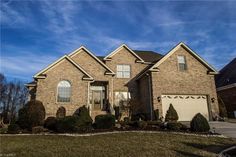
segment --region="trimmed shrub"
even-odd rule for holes
[[[62,106],[60,107],[59,107],[56,113],[56,117],[59,118],[64,118],[66,115],[66,109]]]
[[[110,114],[106,114],[108,115],[97,115],[95,118],[95,125],[97,129],[110,129],[115,126],[115,116]]]
[[[46,131],[47,130],[43,127],[41,126],[37,126],[32,128],[32,133],[34,134],[38,134]]]
[[[56,127],[57,128],[57,132],[64,133],[68,132],[73,133],[71,132],[76,132],[78,131],[76,126],[78,121],[79,121],[79,117],[77,116],[66,116],[66,117],[59,119],[58,119]]]
[[[90,131],[92,128],[92,118],[90,117],[88,109],[84,106],[83,106],[79,108],[76,113],[72,116],[67,116],[63,118],[58,119],[57,122],[56,128],[57,132],[65,133],[66,132],[81,132]]]
[[[129,117],[124,117],[124,121],[125,123],[129,123],[130,119]]]
[[[57,119],[54,117],[48,117],[44,122],[44,127],[50,130],[55,131],[56,131]]]
[[[165,121],[168,122],[176,122],[178,119],[179,118],[177,113],[172,104],[170,104],[169,109],[168,109],[165,117]]]
[[[168,122],[166,128],[170,130],[177,131],[181,130],[183,126],[181,123],[175,122]]]
[[[156,120],[159,120],[159,109],[155,109],[157,110],[154,110],[154,115]]]
[[[11,134],[18,134],[20,132],[20,128],[18,124],[14,123],[11,123],[8,127],[8,128],[7,132]]]
[[[198,113],[193,117],[193,118],[190,124],[191,130],[197,132],[207,132],[211,129],[210,128],[209,124],[207,120],[202,114]]]
[[[93,121],[89,114],[89,110],[84,106],[83,106],[79,108],[78,118],[79,118],[76,124],[77,130],[80,131],[90,131],[92,128],[92,123]]]
[[[148,125],[146,121],[137,121],[137,124],[138,128],[143,129],[145,129],[147,126]]]
[[[35,126],[39,126],[43,125],[45,116],[45,109],[42,103],[43,102],[41,102],[37,100],[31,100],[21,109],[20,109],[19,113],[19,117],[17,122],[20,126],[22,129],[26,129],[30,130]]]
[[[153,125],[160,126],[161,125],[161,121],[147,121],[148,126],[149,125]]]
[[[147,116],[148,118],[147,114],[143,113],[137,113],[139,114],[135,114],[131,115],[131,121],[139,121],[140,119],[144,121],[146,121],[148,119]]]

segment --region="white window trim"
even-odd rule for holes
[[[127,79],[131,78],[131,65],[127,64],[117,64],[116,67],[116,78]],[[123,70],[123,66],[129,66],[129,71],[125,71]],[[124,72],[129,72],[129,77],[124,77]],[[118,77],[117,73],[119,72],[122,72],[122,77]],[[122,71],[118,71],[118,66],[122,66]]]
[[[178,71],[185,72],[183,71],[187,71],[188,67],[187,68],[186,56],[182,55],[178,55],[177,57]],[[180,57],[183,57],[184,61],[184,63],[180,63],[179,60]],[[184,69],[180,69],[180,64],[184,64],[185,65]]]
[[[58,83],[56,88],[57,88],[56,98],[56,102],[59,103],[70,103],[71,102],[72,94],[72,85],[70,81],[66,80],[60,80]],[[64,102],[62,101],[58,101],[58,93],[59,95],[58,87],[59,83],[63,81],[65,81],[69,83],[70,85],[70,101]]]

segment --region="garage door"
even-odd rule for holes
[[[203,95],[162,95],[162,101],[163,117],[165,117],[165,115],[171,103],[177,112],[179,117],[179,121],[191,121],[195,114],[200,113],[209,120],[208,109],[207,100],[207,96]]]

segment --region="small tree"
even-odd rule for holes
[[[43,125],[45,117],[45,109],[41,101],[35,100],[30,100],[21,110],[20,108],[19,114],[18,123],[22,129],[26,129],[26,128],[30,130],[35,126],[39,126]]]
[[[193,118],[190,124],[190,127],[192,131],[199,132],[206,132],[210,130],[210,128],[209,124],[207,120],[202,114],[198,113],[193,117]]]
[[[179,118],[177,113],[172,104],[170,104],[169,109],[168,109],[165,117],[165,121],[168,122],[176,122],[178,119]]]

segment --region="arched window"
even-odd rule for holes
[[[57,96],[57,102],[70,102],[71,92],[71,85],[68,81],[62,80],[64,81],[60,81],[57,88],[58,93]]]

